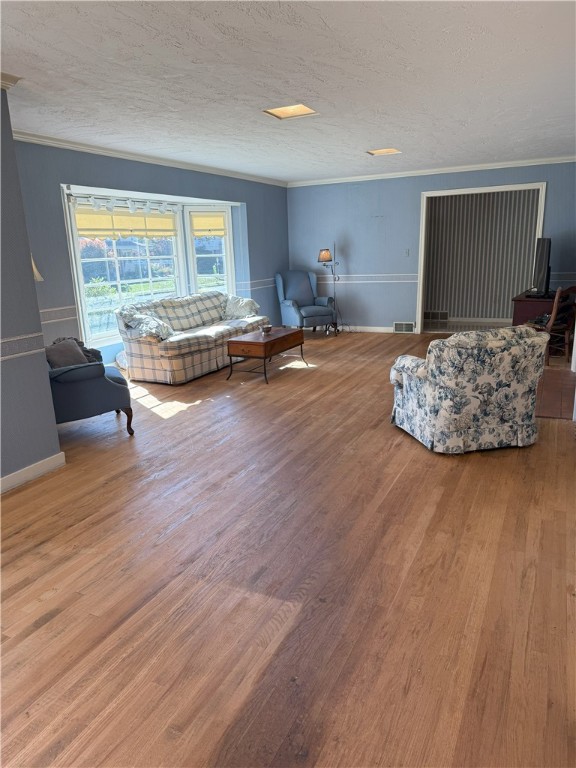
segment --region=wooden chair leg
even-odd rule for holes
[[[134,435],[134,431],[131,425],[132,423],[133,413],[132,408],[129,407],[127,408],[120,409],[126,414],[127,418],[127,426],[126,424],[127,431],[130,435]]]

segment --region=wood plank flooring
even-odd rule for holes
[[[123,419],[111,414],[59,427],[66,467],[3,496],[3,613],[2,617],[3,763],[6,768],[63,767],[153,768],[368,767],[562,768],[576,765],[575,567],[576,447],[573,422],[541,418],[539,443],[528,448],[445,456],[434,454],[388,422],[393,398],[388,369],[398,353],[424,353],[431,336],[343,334],[336,338],[306,332],[305,367],[295,349],[270,365],[268,386],[261,377],[221,371],[181,387],[132,384],[135,437],[127,437]]]
[[[556,358],[550,357],[550,365],[546,367],[538,389],[536,408],[536,415],[543,418],[555,418],[572,419],[573,415],[576,386],[576,374],[570,370],[569,363],[562,358]]]

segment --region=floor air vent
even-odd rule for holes
[[[414,333],[415,325],[413,322],[394,322],[393,329],[394,333]]]

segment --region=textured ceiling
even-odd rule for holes
[[[575,156],[575,113],[575,3],[567,2],[27,2],[1,2],[2,71],[23,78],[8,94],[14,131],[126,153],[287,182],[331,179]],[[263,109],[302,101],[320,114],[282,122],[262,113]],[[396,146],[403,154],[372,158],[367,149]]]

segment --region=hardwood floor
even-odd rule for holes
[[[133,384],[134,438],[126,436],[123,420],[110,414],[60,427],[66,467],[3,496],[3,764],[8,768],[59,766],[254,768],[268,766],[480,768],[568,767],[576,765],[575,562],[576,443],[573,422],[540,418],[540,440],[532,447],[447,456],[432,453],[388,421],[393,397],[388,370],[397,354],[424,352],[431,336],[343,334],[336,338],[307,333],[303,352],[311,367],[302,366],[297,348],[269,366],[269,386],[258,376],[222,371],[181,387]]]
[[[576,374],[570,370],[570,363],[563,358],[550,357],[550,364],[546,367],[538,388],[536,408],[536,415],[545,418],[554,418],[573,419],[576,385]]]

